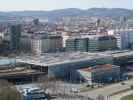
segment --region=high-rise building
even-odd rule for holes
[[[23,35],[23,33],[20,39],[20,45],[21,45],[20,49],[22,52],[31,53],[31,36],[29,35]]]
[[[14,51],[19,50],[20,46],[20,42],[21,32],[21,25],[12,25],[10,28],[10,49]]]

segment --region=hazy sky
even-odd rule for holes
[[[0,0],[0,10],[3,11],[20,10],[51,10],[55,9],[72,8],[80,8],[85,9],[95,7],[116,8],[124,8],[133,9],[133,0]]]

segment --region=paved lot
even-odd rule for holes
[[[108,98],[108,100],[119,100],[123,97],[128,95],[133,94],[133,90],[130,90],[130,91],[118,94],[119,95],[115,95]]]
[[[96,99],[98,95],[102,95],[106,97],[107,100],[108,100],[107,97],[112,94],[117,92],[122,91],[126,89],[130,88],[131,85],[133,85],[133,80],[128,80],[130,81],[125,81],[126,84],[125,85],[121,85],[121,83],[119,83],[108,86],[101,88],[86,92],[82,93],[80,93],[81,95],[90,97],[94,99]]]

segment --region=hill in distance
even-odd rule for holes
[[[0,12],[0,18],[7,19],[5,18],[16,17],[39,17],[37,18],[41,17],[45,17],[51,19],[55,19],[59,17],[66,16],[93,16],[104,17],[119,18],[122,16],[124,16],[130,19],[133,19],[133,10],[124,9],[120,8],[110,8],[112,9],[108,8],[93,8],[85,10],[73,8],[70,8],[66,9],[55,10],[49,11],[18,11],[4,12]]]

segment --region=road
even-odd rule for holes
[[[109,97],[108,100],[119,100],[123,97],[128,95],[133,94],[133,90],[128,91],[123,93],[120,93],[120,94]]]
[[[121,85],[121,83],[114,84],[112,85],[106,86],[102,88],[96,89],[91,91],[80,93],[80,95],[86,96],[91,98],[94,99],[95,99],[99,96],[97,95],[102,95],[106,97],[107,100],[111,100],[107,98],[108,96],[114,94],[114,93],[122,91],[130,88],[131,85],[133,85],[133,80],[129,80],[127,81],[123,81],[127,84],[123,85]],[[114,100],[113,98],[112,100]]]

